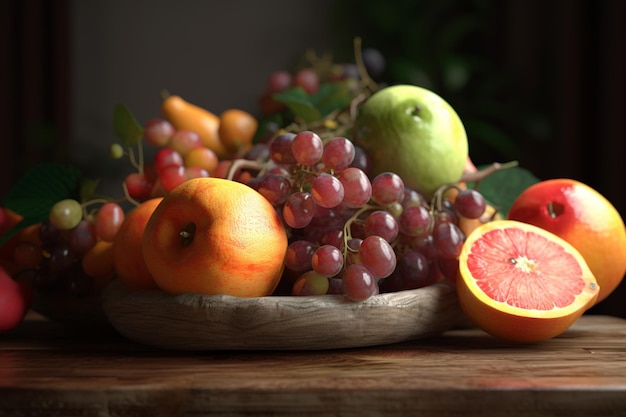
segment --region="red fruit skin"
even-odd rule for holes
[[[555,234],[572,244],[582,255],[596,278],[601,289],[596,304],[605,299],[619,284],[626,273],[626,264],[622,262],[623,256],[607,257],[614,249],[620,250],[626,246],[626,230],[618,212],[605,197],[583,183],[572,179],[550,179],[534,184],[524,191],[512,204],[507,217],[512,220],[516,220],[535,225]],[[606,227],[607,222],[611,222],[613,229]]]
[[[2,268],[0,268],[0,334],[14,328],[22,321],[32,302],[32,289],[25,283],[16,281]]]

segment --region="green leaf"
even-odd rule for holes
[[[322,118],[320,111],[316,107],[310,96],[306,92],[305,90],[300,87],[296,87],[274,94],[273,98],[277,101],[284,103],[295,115],[300,117],[306,122],[313,122]]]
[[[540,181],[538,178],[529,171],[520,167],[511,167],[494,173],[488,176],[479,183],[478,189],[485,198],[499,210],[503,217],[506,217],[512,204],[519,195],[528,187]],[[469,183],[468,186],[475,187],[475,183]],[[484,167],[478,167],[479,170]]]
[[[336,82],[338,83],[325,83],[321,84],[317,92],[312,96],[310,98],[312,102],[319,111],[322,117],[324,117],[336,110],[344,109],[349,106],[353,96],[350,92],[346,83]]]
[[[138,123],[134,116],[126,106],[122,104],[117,104],[115,108],[113,126],[115,134],[125,146],[133,146],[140,142],[143,136],[144,130],[143,126]]]
[[[99,183],[99,179],[92,179],[86,178],[81,181],[80,186],[79,194],[80,198],[80,201],[86,201],[96,197],[96,190]]]
[[[24,175],[12,188],[2,201],[3,205],[23,217],[22,221],[9,231],[0,237],[0,245],[5,243],[8,239],[27,226],[41,222],[48,218],[51,207],[57,202],[63,199],[70,198],[78,199],[81,174],[79,170],[72,166],[56,163],[44,163],[35,166],[28,171]]]

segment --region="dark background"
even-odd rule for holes
[[[225,22],[220,38],[224,44],[234,32],[233,42],[275,33],[277,39],[292,39],[288,46],[268,40],[266,60],[255,56],[256,64],[245,69],[250,75],[241,107],[252,110],[269,68],[284,69],[309,47],[325,47],[342,59],[350,59],[353,36],[361,36],[364,46],[376,47],[386,55],[388,65],[384,81],[420,84],[437,91],[452,104],[466,124],[470,138],[470,151],[477,164],[515,159],[540,178],[569,177],[587,183],[608,198],[626,218],[625,158],[626,154],[624,117],[626,108],[624,28],[626,21],[626,2],[622,0],[601,0],[401,1],[344,0],[319,3],[317,11],[306,11],[311,18],[292,17],[294,2],[274,2],[279,9],[267,7],[268,18],[255,13]],[[27,167],[46,160],[72,161],[82,140],[75,126],[83,122],[81,95],[84,85],[75,81],[85,74],[77,69],[76,58],[87,54],[77,47],[77,39],[92,39],[77,32],[97,22],[99,1],[76,3],[66,0],[9,0],[0,2],[0,83],[0,122],[3,146],[0,155],[0,196],[4,194]],[[626,317],[626,283],[610,297],[591,311]],[[84,16],[86,8],[93,8],[94,21],[77,24],[77,4]],[[242,66],[233,58],[216,62],[226,73]],[[143,73],[148,75],[159,62],[149,55]],[[117,30],[104,19],[100,32]],[[190,10],[206,3],[182,1]],[[241,74],[230,82],[244,89]],[[182,35],[193,27],[179,21]],[[120,16],[130,19],[129,12],[120,6]],[[93,45],[93,54],[98,57],[99,45]],[[151,22],[137,19],[138,27]],[[95,85],[102,81],[95,78],[89,81]],[[213,95],[224,102],[226,96]],[[248,85],[259,85],[256,92]],[[198,54],[211,52],[199,49]]]

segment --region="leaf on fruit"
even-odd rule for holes
[[[43,221],[48,218],[51,207],[60,200],[68,198],[79,198],[79,190],[81,179],[81,172],[75,167],[57,163],[43,163],[35,166],[26,172],[23,176],[11,189],[2,201],[3,205],[23,217],[23,220],[0,237],[0,245],[4,244],[11,237],[26,227]]]
[[[144,130],[143,126],[139,123],[129,109],[124,104],[117,104],[115,108],[113,126],[115,134],[125,146],[133,146],[140,142],[143,136]]]
[[[299,86],[274,94],[273,99],[284,104],[297,116],[301,118],[306,122],[312,122],[321,119],[321,114],[310,97],[302,87]]]
[[[506,217],[511,206],[517,197],[528,187],[540,181],[536,176],[526,169],[519,167],[511,167],[493,173],[480,181],[478,189],[483,196],[492,204],[497,207],[502,216]],[[468,183],[468,187],[474,187],[476,183]],[[485,168],[481,166],[477,169]]]

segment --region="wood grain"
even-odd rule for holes
[[[103,295],[103,307],[113,327],[130,339],[156,347],[184,350],[248,349],[293,350],[314,350],[379,345],[435,336],[465,321],[457,301],[454,289],[447,285],[434,285],[423,289],[377,295],[357,304],[338,295],[312,296],[306,297],[280,296],[245,298],[191,294],[172,296],[160,291],[130,291],[117,281],[109,286]]]
[[[158,349],[130,341],[119,334],[64,326],[54,322],[28,320],[12,332],[0,335],[0,416],[21,417],[80,416],[84,417],[197,416],[324,417],[414,416],[439,417],[460,416],[479,417],[616,417],[626,415],[626,320],[604,316],[584,316],[560,337],[532,345],[517,345],[498,340],[474,328],[450,330],[437,337],[384,346],[314,351],[233,351],[187,352]]]

